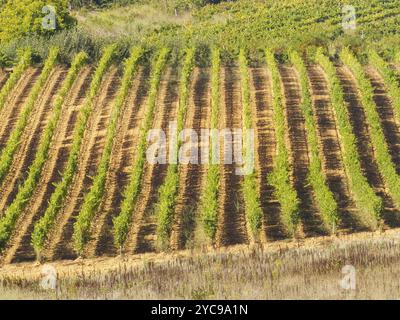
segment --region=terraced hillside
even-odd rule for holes
[[[371,54],[369,62],[357,69],[347,63],[357,58],[347,51],[335,63],[319,51],[316,59],[273,64],[250,66],[242,56],[232,65],[223,65],[216,50],[209,67],[197,67],[189,49],[180,63],[171,64],[168,49],[156,53],[152,65],[141,65],[142,50],[136,47],[124,64],[113,64],[112,56],[116,46],[108,46],[97,66],[84,65],[84,55],[76,58],[70,67],[57,66],[50,55],[43,67],[28,67],[7,95],[0,113],[0,183],[0,238],[1,262],[6,264],[40,259],[48,261],[77,258],[178,250],[198,247],[264,243],[333,234],[344,234],[365,230],[383,230],[400,226],[399,192],[396,186],[400,171],[400,86],[397,66]],[[151,163],[146,159],[151,143],[147,135],[150,129],[162,128],[169,138],[178,138],[170,127],[175,120],[179,128],[191,128],[200,140],[192,145],[191,153],[198,154],[200,163],[194,160],[187,163]],[[207,139],[201,138],[201,129],[233,129],[231,138],[225,134],[212,152],[223,160],[229,145],[225,143],[231,139],[234,147],[245,145],[243,154],[234,154],[232,163],[209,163],[213,157],[204,152]],[[238,162],[245,161],[250,144],[238,135],[239,130],[254,129],[254,173],[247,175],[237,175]],[[11,71],[0,71],[0,90],[6,86]],[[168,143],[156,152],[158,156],[175,152]],[[285,188],[292,190],[294,197],[286,197]]]

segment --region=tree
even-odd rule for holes
[[[0,16],[0,43],[5,42],[31,34],[50,35],[60,30],[70,27],[75,24],[75,19],[68,13],[68,0],[54,0],[50,1],[38,0],[6,0],[1,9]],[[45,6],[52,6],[55,10],[55,28],[43,28],[42,23],[47,15],[51,12],[44,10]]]

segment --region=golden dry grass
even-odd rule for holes
[[[307,240],[303,243],[286,242],[262,247],[250,247],[238,246],[227,249],[213,250],[207,253],[188,251],[172,255],[166,254],[162,256],[153,254],[116,258],[61,262],[54,264],[58,274],[58,283],[57,290],[44,291],[40,286],[42,266],[27,264],[11,265],[3,267],[0,272],[0,298],[40,299],[206,299],[399,299],[400,283],[397,278],[400,271],[400,230],[391,230],[384,234],[366,233],[340,238],[323,238]],[[344,265],[353,265],[356,269],[356,290],[346,290],[341,287],[340,281],[344,276],[341,272]]]

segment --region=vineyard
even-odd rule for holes
[[[311,237],[347,234],[367,230],[384,230],[400,226],[400,77],[398,61],[390,61],[371,50],[361,57],[348,49],[343,49],[338,57],[331,57],[321,49],[311,56],[290,51],[285,62],[270,49],[264,50],[264,63],[253,65],[243,48],[231,64],[224,64],[221,59],[221,50],[211,49],[207,68],[196,64],[197,48],[190,47],[180,53],[177,63],[171,59],[171,50],[164,48],[152,53],[151,64],[145,58],[147,51],[135,45],[123,64],[115,64],[117,45],[108,45],[96,65],[89,64],[85,52],[78,53],[68,67],[58,64],[59,48],[52,48],[42,66],[33,65],[31,51],[25,50],[12,70],[0,73],[0,247],[2,264],[39,260],[48,261],[153,252],[171,252],[188,248],[217,247],[298,240]],[[200,135],[202,129],[233,129],[233,144],[243,145],[242,159],[254,163],[254,170],[244,175],[237,174],[237,164],[213,161],[224,157],[226,144],[217,142],[214,135],[209,135],[210,149],[200,162],[181,163],[177,160],[186,138],[179,135],[183,128],[191,128]],[[164,151],[176,160],[166,164],[150,163],[146,158],[150,142],[147,136],[150,130],[158,128],[168,132],[171,121],[176,121],[176,148],[167,143]],[[254,130],[254,146],[243,136],[236,136],[234,129]],[[199,155],[205,140],[194,145]]]

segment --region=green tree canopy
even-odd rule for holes
[[[6,42],[13,39],[20,38],[26,35],[33,34],[48,35],[60,30],[67,28],[75,24],[75,20],[70,15],[68,9],[68,0],[54,0],[50,1],[38,0],[0,0],[1,7],[0,18],[0,42]],[[55,16],[56,18],[55,29],[45,29],[42,25],[43,19],[50,13],[42,11],[45,6],[51,6],[55,8]]]

